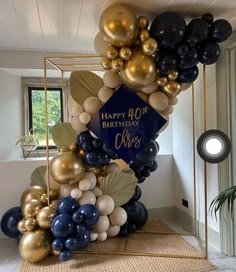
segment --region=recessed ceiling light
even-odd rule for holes
[[[47,24],[47,27],[50,28],[52,27],[52,24]]]

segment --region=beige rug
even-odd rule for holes
[[[173,235],[174,231],[159,221],[150,221],[145,227],[146,232],[154,229],[160,232],[170,232],[171,234],[152,234],[136,233],[131,235],[126,238],[119,238],[109,239],[104,242],[100,242],[90,243],[89,247],[84,254],[74,254],[72,260],[60,263],[57,257],[49,257],[39,264],[30,264],[23,260],[20,266],[19,272],[65,272],[69,271],[88,272],[137,272],[192,272],[190,271],[200,272],[214,270],[215,266],[205,259],[200,259],[203,255],[183,239],[181,236]],[[147,255],[149,254],[154,256],[136,256],[139,255]],[[183,258],[184,254],[188,258]],[[132,254],[137,255],[132,257]],[[130,254],[128,255],[121,255],[123,254]]]

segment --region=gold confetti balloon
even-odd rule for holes
[[[52,239],[49,231],[44,230],[37,228],[36,230],[25,232],[21,238],[19,244],[19,253],[22,258],[23,259],[31,263],[36,263],[42,261],[50,252]]]
[[[144,87],[148,85],[154,81],[156,76],[156,69],[155,62],[153,58],[153,57],[145,55],[140,49],[136,48],[132,51],[132,55],[131,59],[126,62],[124,67],[121,71],[120,73],[122,79],[125,84],[131,88],[140,88]]]
[[[30,200],[35,199],[40,200],[41,196],[41,195],[46,193],[46,188],[45,188],[38,186],[31,186],[29,187],[22,193],[21,198],[21,205],[22,205],[26,202]]]
[[[137,20],[135,15],[129,7],[125,5],[121,4],[116,4],[111,6],[104,10],[100,18],[99,23],[99,27],[104,39],[112,45],[119,47],[128,46],[132,45],[135,41],[138,33],[138,25]]]
[[[167,82],[163,88],[163,92],[169,97],[177,96],[181,91],[181,84],[175,81],[170,81],[168,82]]]
[[[38,213],[36,219],[37,223],[40,227],[44,229],[48,229],[50,228],[50,224],[53,217],[57,214],[55,209],[51,207],[43,207]]]
[[[27,218],[30,217],[35,217],[39,211],[42,207],[42,203],[38,200],[34,199],[32,199],[28,201],[23,204],[22,209],[22,213],[23,217]]]
[[[84,165],[81,159],[73,152],[69,151],[70,152],[64,152],[60,154],[59,154],[52,159],[50,163],[50,174],[55,181],[61,184],[71,184],[75,183],[83,176],[85,169]]]
[[[152,38],[149,38],[143,42],[142,45],[142,50],[144,54],[148,55],[152,55],[156,53],[158,49],[158,45],[156,40]]]

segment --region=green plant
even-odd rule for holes
[[[214,199],[211,203],[209,209],[211,213],[211,216],[214,212],[216,219],[217,217],[217,211],[222,212],[222,210],[227,204],[228,209],[231,213],[233,216],[234,202],[236,198],[236,186],[232,186],[232,187],[226,189],[217,196]]]
[[[16,145],[20,144],[21,146],[28,145],[38,145],[39,143],[38,139],[32,134],[32,128],[27,134],[19,138],[17,142],[16,141]]]

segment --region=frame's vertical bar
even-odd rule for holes
[[[205,203],[204,201],[205,219],[205,244],[206,258],[208,258],[208,225],[207,206],[207,201],[208,197],[207,192],[207,163],[208,162],[204,161],[204,197]],[[205,132],[207,128],[207,108],[206,89],[206,67],[207,66],[203,65],[203,129],[204,131],[202,132]]]
[[[46,139],[46,154],[47,172],[47,189],[48,207],[50,204],[50,185],[49,168],[49,150],[48,145],[49,141],[48,132],[48,111],[47,94],[47,59],[48,58],[44,57],[44,85],[45,109],[45,121]]]
[[[64,76],[64,72],[65,71],[61,70],[61,80],[62,94],[62,98],[65,102],[65,95],[66,97],[65,91]],[[66,109],[63,108],[63,118],[62,122],[64,122],[65,117],[67,116],[66,113]],[[63,102],[62,105],[64,104]]]

